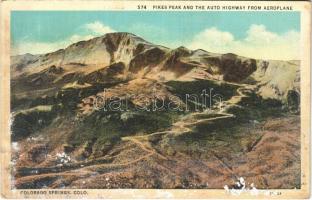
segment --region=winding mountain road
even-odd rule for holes
[[[20,178],[22,182],[28,180],[31,175],[32,180],[33,179],[41,178],[45,176],[58,175],[66,176],[70,176],[76,173],[75,170],[83,170],[83,175],[87,176],[93,173],[92,168],[97,167],[106,167],[110,168],[115,167],[126,167],[130,165],[135,164],[139,162],[152,156],[156,156],[164,160],[169,160],[165,156],[160,153],[154,148],[152,147],[148,141],[149,137],[157,135],[174,134],[183,134],[192,132],[192,128],[199,124],[212,122],[218,120],[230,118],[234,118],[236,116],[233,114],[225,112],[228,108],[240,102],[243,97],[247,97],[245,92],[252,89],[246,85],[241,85],[241,87],[237,89],[237,95],[233,96],[233,97],[226,101],[222,102],[222,107],[219,111],[215,110],[209,112],[205,111],[203,112],[191,113],[183,117],[183,119],[173,124],[170,130],[158,132],[151,133],[151,134],[136,136],[130,136],[122,137],[122,141],[126,142],[130,142],[134,144],[145,152],[147,152],[144,155],[128,162],[118,163],[113,163],[115,164],[108,163],[107,159],[100,159],[88,162],[70,163],[63,167],[30,168],[21,169],[17,170],[17,174],[21,174],[22,177]],[[214,156],[220,161],[222,165],[227,166],[225,162],[216,155]],[[201,119],[197,119],[196,116],[205,116],[208,118]],[[227,167],[225,167],[230,171],[232,170]]]

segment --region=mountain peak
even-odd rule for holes
[[[119,45],[121,41],[125,41],[125,45],[129,45],[131,43],[142,43],[151,44],[140,37],[134,34],[126,32],[113,32],[111,33],[107,33],[101,36],[93,38],[92,39],[79,41],[68,46],[66,49],[68,48],[83,47],[93,45],[99,45],[103,43],[105,43],[109,45],[114,45],[115,47]]]
[[[123,37],[138,37],[138,36],[132,33],[128,32],[110,32],[112,33],[107,33],[102,36],[103,37],[110,35],[111,36],[115,36],[118,37],[116,36]]]

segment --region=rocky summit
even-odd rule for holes
[[[131,33],[109,33],[102,36],[72,44],[66,48],[45,54],[37,55],[26,54],[11,57],[11,111],[12,121],[11,132],[14,187],[19,189],[40,188],[171,188],[222,188],[227,185],[235,188],[235,182],[240,177],[260,188],[300,188],[300,62],[293,60],[289,61],[263,60],[243,57],[231,53],[223,54],[212,53],[202,49],[192,50],[182,46],[174,49],[151,43]]]

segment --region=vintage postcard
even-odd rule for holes
[[[124,198],[178,198],[182,199],[235,198],[309,198],[310,191],[310,60],[311,2],[253,1],[62,1],[32,1],[1,1],[0,53],[1,135],[1,196],[5,198]]]

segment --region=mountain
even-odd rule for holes
[[[267,188],[278,187],[274,181],[281,178],[281,174],[298,168],[295,154],[300,150],[298,135],[298,112],[300,104],[300,78],[299,61],[262,60],[244,57],[230,53],[224,54],[211,53],[201,49],[191,50],[184,47],[173,49],[151,43],[131,33],[109,33],[100,37],[78,42],[57,51],[40,55],[25,54],[11,57],[11,82],[12,142],[19,147],[14,150],[12,159],[15,164],[15,188],[58,188],[62,187],[85,188],[207,188],[207,180],[211,188],[221,188],[235,177],[234,171],[239,174],[243,169],[253,171],[247,178],[262,176],[257,167],[261,167],[261,163],[249,160],[259,153],[263,153],[274,145],[283,150],[278,152],[274,149],[265,155],[264,162],[272,162],[274,155],[285,155],[285,159],[276,160],[276,166],[282,166],[264,178],[272,182],[271,186],[255,179],[260,187]],[[291,188],[300,185],[295,177],[289,176],[290,180],[282,188]],[[83,178],[72,173],[73,169],[87,174]],[[286,127],[291,126],[291,135],[277,124],[282,124]],[[284,163],[288,160],[294,160],[290,168]],[[237,168],[227,167],[229,163]],[[88,182],[82,183],[85,178]]]
[[[241,57],[234,54],[220,54],[210,53],[200,49],[192,51],[184,47],[180,47],[172,50],[168,48],[150,43],[135,35],[128,33],[112,33],[86,41],[83,41],[72,44],[65,49],[61,49],[55,52],[41,55],[34,55],[28,54],[12,57],[12,75],[14,79],[16,76],[23,77],[22,85],[32,87],[39,85],[43,87],[42,83],[47,84],[50,88],[50,84],[69,83],[76,81],[91,83],[95,80],[93,76],[101,75],[110,71],[121,71],[113,75],[123,79],[127,79],[131,76],[138,78],[146,78],[155,79],[160,81],[206,79],[221,80],[239,83],[250,76],[254,76],[256,81],[265,84],[273,78],[280,77],[264,89],[261,94],[267,97],[270,95],[274,98],[278,98],[283,94],[292,89],[298,80],[294,77],[299,71],[299,64],[297,61],[264,61]],[[290,77],[286,79],[283,78],[286,72]],[[267,62],[266,67],[262,64]],[[287,83],[278,84],[286,81]]]

